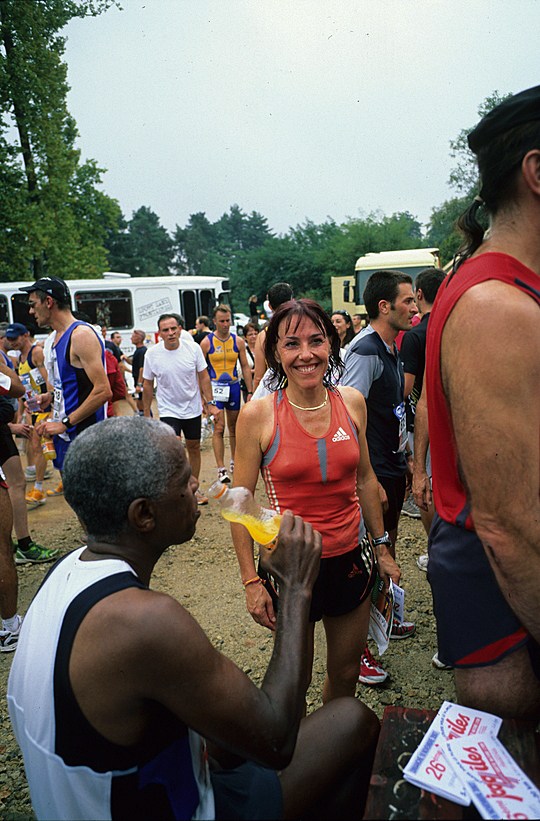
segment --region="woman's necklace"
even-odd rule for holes
[[[287,397],[289,404],[295,408],[304,411],[316,411],[325,407],[328,401],[328,391],[325,387],[325,397],[324,401],[320,404],[316,406],[312,407],[303,407],[292,402],[288,396]]]

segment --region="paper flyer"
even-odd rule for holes
[[[471,796],[462,783],[461,779],[451,766],[447,758],[445,742],[479,735],[494,738],[499,730],[502,720],[494,715],[445,701],[441,706],[429,729],[404,770],[404,777],[411,783],[464,806],[471,804]]]
[[[474,739],[463,737],[445,742],[445,754],[455,774],[461,781],[483,819],[540,819],[540,792],[520,768],[501,742],[496,738],[485,735]]]

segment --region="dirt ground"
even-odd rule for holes
[[[270,633],[254,623],[247,612],[228,524],[221,517],[216,507],[211,504],[203,508],[196,535],[190,542],[169,548],[156,566],[151,585],[177,598],[200,623],[215,646],[232,659],[259,685],[262,680],[271,655],[272,641]],[[383,659],[390,678],[382,685],[374,688],[358,684],[357,695],[381,716],[386,705],[418,706],[437,709],[444,699],[455,700],[452,673],[437,671],[431,665],[431,657],[437,648],[429,587],[425,574],[416,567],[416,557],[425,551],[426,539],[420,522],[402,517],[396,557],[402,569],[402,585],[406,592],[406,617],[417,624],[417,634],[411,639],[392,642]],[[33,817],[21,759],[8,719],[5,692],[13,654],[0,654],[0,818],[19,819]],[[75,516],[62,497],[50,498],[45,505],[29,513],[31,533],[36,541],[48,547],[57,547],[66,552],[82,544],[83,534]],[[317,625],[312,685],[307,696],[308,712],[320,706],[325,666],[325,641],[322,627]],[[19,610],[23,614],[49,565],[19,566]],[[210,441],[203,447],[202,484],[206,488],[216,477]],[[56,475],[46,482],[46,487],[53,488],[58,480]]]

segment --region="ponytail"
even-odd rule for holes
[[[480,195],[477,195],[465,212],[461,215],[457,221],[457,226],[464,236],[464,241],[458,250],[454,258],[453,265],[452,275],[456,272],[462,263],[471,256],[479,248],[483,241],[485,232],[483,227],[477,218],[478,211],[484,205],[484,201]]]

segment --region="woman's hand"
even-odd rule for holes
[[[401,572],[399,567],[388,550],[384,545],[380,545],[375,549],[375,553],[378,567],[379,576],[384,581],[386,590],[389,586],[389,580],[391,579],[394,584],[399,584],[401,576]]]
[[[273,607],[272,600],[261,580],[261,583],[252,583],[245,588],[247,609],[254,621],[271,630],[274,631],[276,627],[276,615]]]

